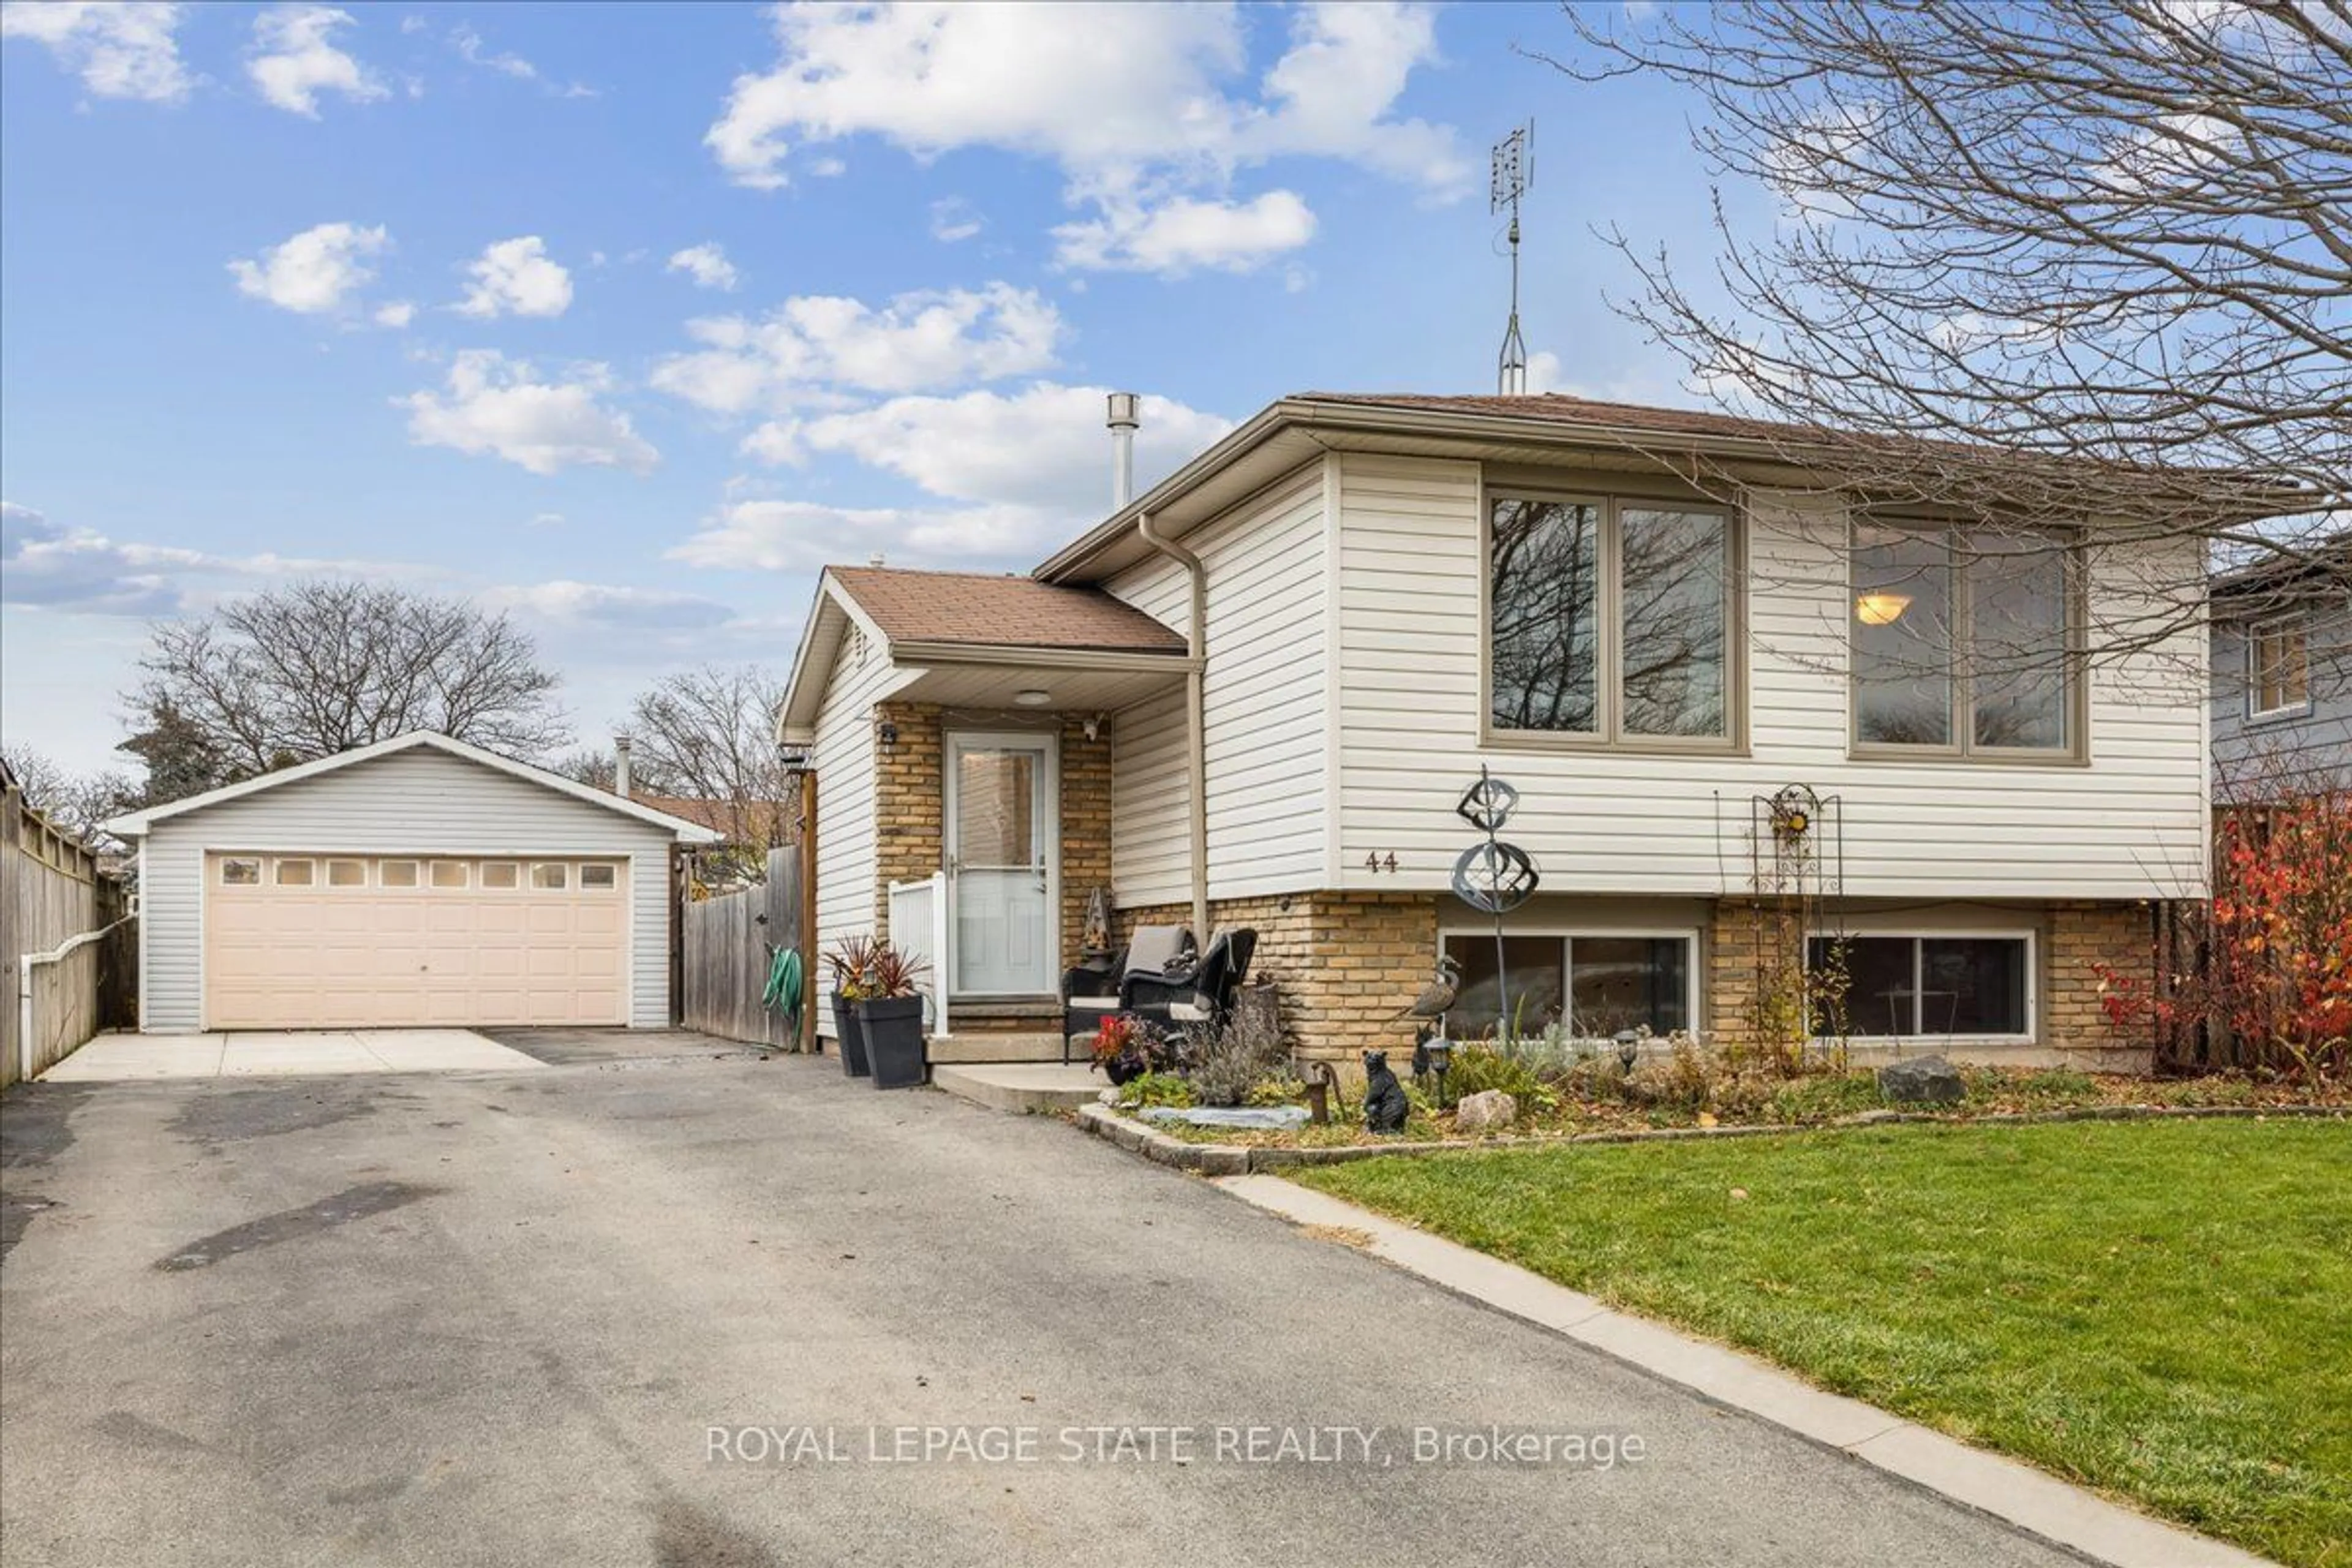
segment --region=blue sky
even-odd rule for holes
[[[827,560],[1022,570],[1100,514],[1108,485],[1101,389],[1148,394],[1139,463],[1147,482],[1276,395],[1307,388],[1489,391],[1506,279],[1486,204],[1486,146],[1517,120],[1538,120],[1538,184],[1527,212],[1526,331],[1540,384],[1596,395],[1685,402],[1673,369],[1602,301],[1631,280],[1591,228],[1608,223],[1705,266],[1708,191],[1674,95],[1641,82],[1584,88],[1514,49],[1568,47],[1553,6],[759,8],[750,5],[102,5],[7,3],[0,65],[0,722],[6,736],[82,769],[117,763],[118,701],[149,622],[311,571],[374,574],[508,608],[541,639],[583,740],[606,732],[647,679],[701,660],[787,662],[817,566]]]

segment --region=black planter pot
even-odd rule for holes
[[[926,1081],[923,997],[863,999],[856,1005],[876,1089],[916,1088]]]
[[[1112,1085],[1116,1087],[1122,1086],[1145,1073],[1149,1068],[1140,1056],[1131,1052],[1123,1052],[1119,1055],[1104,1059],[1102,1068]]]
[[[869,1076],[871,1069],[863,1026],[857,1011],[859,1005],[836,994],[832,1001],[842,1063],[846,1076],[859,1078]]]

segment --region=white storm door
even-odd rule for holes
[[[1056,989],[1057,778],[1055,738],[1049,735],[950,732],[947,738],[944,839],[953,927],[951,995],[1046,995]]]

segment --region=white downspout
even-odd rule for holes
[[[1188,647],[1192,667],[1187,675],[1187,723],[1189,745],[1189,812],[1192,926],[1194,940],[1204,952],[1209,941],[1208,858],[1206,798],[1205,717],[1206,567],[1197,554],[1155,532],[1151,517],[1145,512],[1137,518],[1138,536],[1150,548],[1181,566],[1191,576],[1191,597]]]

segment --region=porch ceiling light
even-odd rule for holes
[[[1016,705],[1030,708],[1042,708],[1050,705],[1052,699],[1051,692],[1042,689],[1031,689],[1016,691],[1013,700]]]
[[[1874,626],[1885,626],[1893,624],[1900,618],[1912,601],[1911,595],[1888,592],[1873,592],[1858,595],[1855,605],[1856,617],[1864,625]]]

